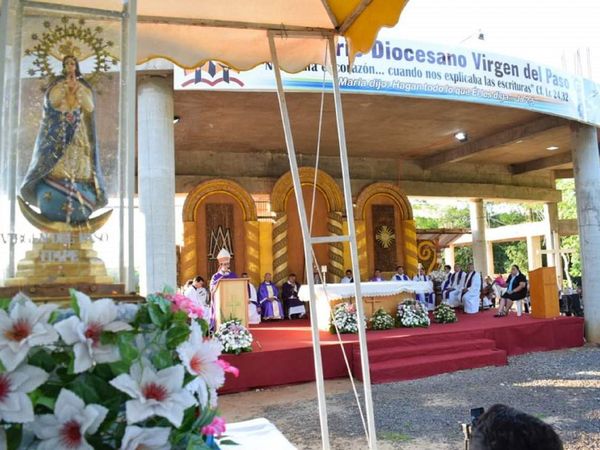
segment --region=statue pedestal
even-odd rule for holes
[[[33,285],[54,285],[59,284],[72,285],[84,283],[89,284],[114,284],[113,279],[108,276],[104,262],[97,256],[97,252],[93,248],[93,242],[78,233],[63,233],[65,234],[49,235],[53,238],[34,242],[32,250],[28,251],[25,258],[18,263],[16,274],[14,278],[7,279],[5,285],[9,287],[21,287]]]

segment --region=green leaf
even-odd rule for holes
[[[39,349],[39,350],[29,357],[28,364],[32,365],[40,368],[47,372],[52,372],[57,365],[57,363],[53,357],[50,353],[43,349]]]
[[[164,349],[153,355],[152,360],[153,365],[159,370],[169,367],[173,365],[173,357],[171,351]]]
[[[237,446],[239,446],[239,444],[234,441],[230,439],[223,439],[219,441],[219,445]]]
[[[149,314],[148,305],[146,304],[142,304],[139,308],[134,321],[134,326],[138,326],[142,324],[147,324],[151,323],[151,319]]]
[[[40,405],[47,407],[49,410],[53,411],[56,402],[56,398],[52,398],[47,396],[41,395],[36,399],[35,404],[35,406]]]
[[[163,288],[163,294],[167,295],[171,295],[175,294],[175,290],[170,286],[166,285]]]
[[[208,447],[201,436],[197,435],[191,435],[190,438],[186,447],[186,450],[210,450],[210,447]]]
[[[153,303],[148,306],[149,315],[153,324],[161,328],[167,323],[168,318],[166,313],[162,311],[159,305],[155,303]]]
[[[160,308],[163,313],[167,313],[171,312],[172,306],[172,302],[164,297],[160,296],[156,298],[156,303]]]
[[[174,349],[186,340],[190,334],[191,331],[189,326],[187,324],[183,325],[178,325],[174,326],[167,331],[166,335],[167,347],[170,349]]]
[[[22,425],[12,425],[6,429],[7,450],[16,450],[20,447],[22,436]]]
[[[100,403],[101,397],[95,388],[95,385],[91,379],[92,377],[88,374],[83,373],[79,375],[75,380],[68,385],[68,389],[72,390],[75,393],[87,404],[92,403]]]
[[[7,311],[9,307],[11,300],[10,298],[0,298],[0,309]]]
[[[103,345],[116,345],[118,340],[118,336],[117,333],[113,332],[103,331],[100,336],[100,343]]]
[[[78,316],[80,315],[80,311],[76,296],[76,292],[78,292],[74,289],[70,288],[69,290],[70,298],[70,304],[76,315]]]
[[[183,311],[179,310],[179,311],[174,312],[172,317],[172,321],[178,323],[183,323],[187,324],[188,320],[187,312]]]
[[[134,336],[130,333],[123,333],[118,335],[118,346],[122,362],[129,364],[133,361],[139,357],[139,353],[138,349],[134,346]]]

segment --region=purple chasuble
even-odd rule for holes
[[[284,315],[282,303],[278,298],[279,290],[273,283],[264,281],[259,287],[258,294],[258,298],[262,311],[262,315],[264,319],[282,319]],[[271,298],[275,298],[275,301],[267,300]]]

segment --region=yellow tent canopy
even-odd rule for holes
[[[238,70],[246,70],[271,59],[267,36],[269,32],[283,36],[295,34],[295,39],[278,39],[277,48],[281,68],[288,72],[298,72],[313,63],[323,63],[325,45],[322,40],[313,38],[320,34],[324,37],[335,35],[344,36],[348,43],[351,62],[355,54],[369,51],[381,26],[395,26],[407,0],[172,0],[137,0],[138,23],[137,28],[137,59],[139,63],[160,57],[170,60],[180,66],[188,68],[200,66],[209,60],[219,60]],[[32,6],[50,3],[82,8],[119,12],[123,9],[123,0],[46,0],[42,2],[28,2]],[[307,34],[305,39],[297,39],[301,34]]]

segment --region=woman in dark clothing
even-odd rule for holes
[[[498,312],[494,317],[500,317],[507,316],[513,301],[523,300],[527,295],[527,279],[520,271],[519,267],[516,265],[512,265],[511,272],[507,280],[507,290],[502,294],[499,306]]]

